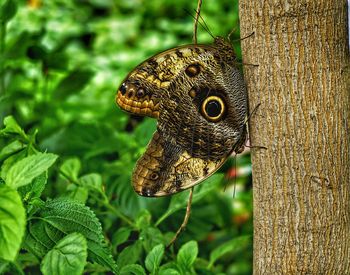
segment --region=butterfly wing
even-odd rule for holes
[[[238,151],[246,139],[246,129],[244,123],[247,108],[244,83],[241,74],[236,67],[225,60],[225,52],[209,46],[190,45],[179,48],[175,48],[155,56],[143,63],[130,73],[120,88],[117,95],[117,103],[124,109],[130,112],[154,117],[158,119],[157,131],[150,142],[144,154],[138,161],[134,170],[132,180],[135,191],[139,194],[145,196],[162,196],[172,194],[188,188],[202,181],[216,171],[233,151]],[[142,89],[141,95],[136,94]]]
[[[179,146],[175,144],[167,142],[161,134],[158,131],[154,133],[153,137],[148,146],[146,151],[138,161],[135,167],[132,178],[133,187],[138,194],[145,196],[163,196],[176,193],[186,189],[200,182],[218,169],[224,161],[224,158],[216,161],[211,161],[200,158],[195,158],[190,155]]]
[[[212,47],[203,45],[199,46],[191,45],[186,45],[165,51],[148,59],[139,65],[125,78],[116,95],[116,103],[124,110],[130,113],[157,118],[159,117],[160,107],[160,101],[164,98],[169,98],[169,86],[183,69],[186,64],[194,56],[209,51]]]

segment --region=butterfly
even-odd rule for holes
[[[118,89],[116,96],[116,103],[124,110],[133,114],[157,118],[157,129],[147,147],[146,151],[137,162],[132,175],[132,184],[136,192],[140,195],[150,197],[156,197],[174,194],[198,184],[219,169],[232,152],[239,153],[243,151],[247,136],[247,132],[245,120],[248,112],[247,95],[245,84],[237,62],[235,53],[229,41],[217,36],[212,45],[193,44],[176,47],[165,51],[153,56],[142,63],[129,73]]]

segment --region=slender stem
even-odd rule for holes
[[[155,226],[158,227],[160,223],[162,223],[169,215],[168,211],[164,214],[156,221]]]
[[[198,23],[198,19],[200,15],[201,6],[202,4],[202,0],[198,0],[196,12],[194,25],[193,34],[193,43],[196,44],[197,44],[197,33]]]
[[[172,239],[167,246],[168,249],[174,242],[175,242],[179,235],[185,228],[188,222],[190,216],[192,201],[194,188],[193,186],[190,190],[190,192],[187,204],[186,213],[183,221],[181,225],[177,231]]]

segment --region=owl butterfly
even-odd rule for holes
[[[167,50],[148,59],[135,68],[125,79],[119,88],[116,97],[117,104],[124,110],[133,114],[152,117],[158,120],[157,129],[148,145],[146,151],[138,161],[132,175],[132,183],[135,190],[139,195],[151,197],[156,196],[163,196],[173,194],[198,184],[219,169],[232,152],[239,153],[243,150],[247,134],[245,120],[247,113],[247,94],[242,74],[238,68],[234,51],[230,43],[223,38],[217,37],[212,45],[204,45],[196,44],[182,46]]]

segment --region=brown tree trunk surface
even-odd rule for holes
[[[264,146],[268,149],[252,148],[254,209],[254,274],[350,274],[350,139],[349,120],[350,108],[349,65],[350,61],[347,32],[347,0],[306,0],[262,1],[240,0],[241,38],[255,33],[242,41],[243,62],[259,66],[244,65],[244,71],[248,89],[251,111],[258,103],[262,103],[250,120],[250,138],[253,146]]]

